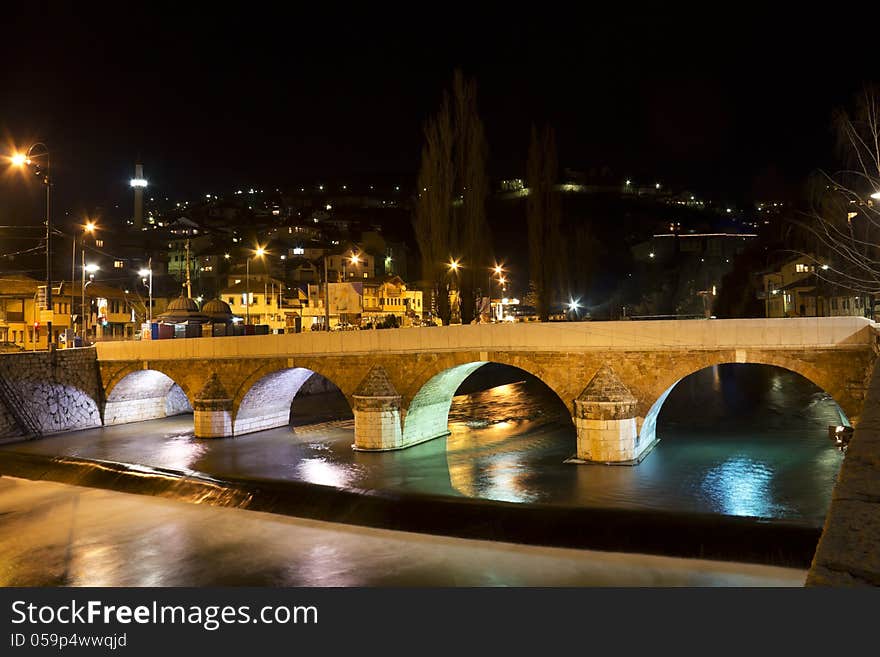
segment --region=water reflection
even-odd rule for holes
[[[701,490],[712,507],[727,515],[762,517],[771,517],[780,515],[785,509],[772,501],[771,486],[774,475],[773,469],[765,464],[742,457],[737,457],[707,471],[702,482]]]

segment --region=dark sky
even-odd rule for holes
[[[494,8],[492,14],[470,16],[471,6],[415,5],[390,12],[353,13],[343,7],[321,16],[298,9],[272,15],[241,5],[226,15],[217,3],[187,12],[167,11],[158,3],[57,10],[15,18],[5,7],[4,54],[0,68],[0,134],[8,145],[39,137],[51,143],[59,203],[72,206],[128,196],[127,181],[139,152],[153,188],[191,196],[247,184],[279,185],[372,175],[414,177],[421,148],[421,124],[436,107],[456,65],[478,79],[480,110],[488,131],[493,176],[522,175],[531,123],[548,121],[556,127],[562,165],[577,169],[607,164],[622,176],[678,181],[697,189],[729,190],[737,195],[767,195],[796,182],[814,167],[830,164],[830,117],[877,69],[876,38],[823,14],[810,25],[761,14],[728,17],[720,4],[706,15],[643,14],[636,7],[619,16],[581,15],[556,7],[553,15],[533,15],[510,4]],[[0,184],[0,210],[21,193],[6,174]],[[426,14],[429,9],[444,12],[440,19]]]

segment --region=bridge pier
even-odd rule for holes
[[[233,436],[233,401],[222,385],[217,374],[213,373],[206,384],[193,403],[194,427],[194,433],[197,438],[220,438]]]
[[[354,394],[353,412],[355,420],[355,441],[353,448],[359,451],[383,451],[404,448],[401,426],[401,395],[397,394],[384,369],[380,366],[373,366]]]
[[[574,402],[574,420],[577,432],[577,456],[571,462],[627,464],[632,465],[638,464],[657,441],[640,439],[641,418],[637,417],[638,400],[608,365],[603,365],[594,376],[581,394]]]

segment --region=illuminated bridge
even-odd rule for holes
[[[863,317],[826,318],[497,324],[365,331],[98,343],[99,392],[94,404],[101,414],[90,422],[107,425],[139,421],[193,411],[195,435],[205,438],[236,436],[288,424],[295,395],[315,373],[335,384],[348,400],[355,418],[355,449],[397,450],[448,434],[447,418],[453,395],[468,375],[489,362],[526,370],[548,386],[569,409],[578,434],[577,458],[597,462],[638,462],[655,441],[655,421],[664,400],[679,380],[703,368],[726,363],[752,363],[782,367],[802,375],[832,396],[842,410],[841,424],[858,422],[874,365],[878,335],[874,324]]]

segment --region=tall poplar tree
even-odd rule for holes
[[[554,188],[558,178],[558,160],[554,130],[546,125],[539,135],[538,131],[533,125],[531,134],[527,170],[528,197],[527,206],[527,218],[530,254],[530,282],[535,294],[536,308],[540,321],[548,321],[550,305],[561,279],[562,255],[563,251],[560,230],[561,214],[558,193]]]
[[[486,168],[488,150],[484,128],[477,111],[475,81],[466,79],[459,70],[453,76],[452,97],[445,93],[439,112],[425,124],[425,140],[418,183],[416,209],[413,223],[422,260],[424,278],[432,283],[438,313],[445,324],[450,320],[449,297],[450,284],[458,286],[462,322],[469,323],[476,318],[476,292],[487,293],[488,276],[489,232],[486,210],[488,183]],[[450,260],[460,261],[461,266],[454,279],[448,268]]]

